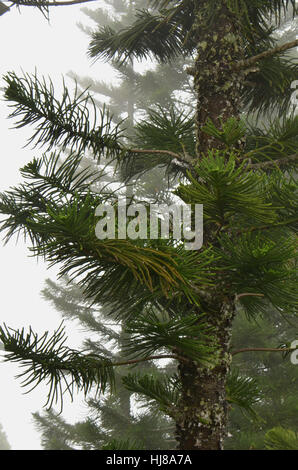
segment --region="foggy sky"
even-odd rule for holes
[[[111,67],[98,63],[93,66],[86,55],[88,44],[88,37],[80,31],[75,23],[80,22],[94,26],[85,14],[80,11],[82,6],[55,7],[51,9],[50,25],[38,10],[31,7],[24,7],[19,11],[15,8],[0,17],[0,76],[9,71],[22,72],[34,72],[36,67],[38,75],[52,76],[54,83],[61,84],[62,74],[72,71],[80,75],[103,79],[109,76]],[[14,328],[32,325],[33,330],[41,333],[47,330],[51,332],[59,326],[61,319],[59,313],[55,312],[49,303],[41,299],[40,291],[44,286],[44,281],[48,276],[55,280],[56,269],[48,271],[42,262],[28,257],[29,253],[24,243],[11,241],[7,246],[0,244],[1,267],[0,274],[1,310],[0,321]],[[30,412],[41,411],[46,399],[46,388],[41,386],[28,395],[24,395],[19,381],[13,377],[22,370],[16,365],[0,362],[0,419],[12,449],[40,449],[40,436],[34,428]],[[9,186],[17,184],[20,180],[19,168],[31,160],[34,156],[39,157],[43,151],[22,148],[30,134],[29,129],[11,130],[14,121],[7,120],[8,110],[1,91],[0,114],[1,156],[0,191],[6,191]],[[65,417],[73,422],[82,418],[86,409],[77,398],[75,405],[67,398],[65,404]],[[80,336],[75,332],[75,324],[66,328],[70,336],[69,347],[79,347]],[[87,4],[89,9],[96,9],[102,1]],[[73,86],[71,80],[66,78],[69,87]],[[1,80],[0,87],[4,87]]]

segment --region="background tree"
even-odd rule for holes
[[[226,442],[226,447],[235,449],[264,448],[265,432],[278,424],[294,429],[298,427],[295,419],[296,409],[295,400],[296,382],[295,378],[296,369],[289,361],[279,354],[260,353],[257,358],[256,353],[252,352],[244,357],[236,357],[232,367],[244,371],[246,377],[256,379],[265,393],[266,399],[260,400],[254,407],[257,415],[243,413],[240,407],[233,407],[229,421],[229,430],[230,436]],[[116,122],[121,122],[123,110],[127,107],[134,110],[138,116],[138,109],[146,112],[146,103],[153,107],[157,98],[157,105],[171,107],[174,102],[173,90],[188,89],[189,85],[186,73],[176,69],[178,61],[170,66],[159,65],[156,70],[142,74],[134,72],[132,66],[129,74],[120,72],[123,67],[126,71],[125,66],[112,61],[113,65],[120,73],[122,80],[119,87],[111,86],[104,82],[95,82],[87,77],[83,79],[76,75],[70,74],[83,88],[88,87],[94,92],[110,97],[109,107],[113,112],[113,117],[118,116]],[[233,343],[236,349],[253,346],[263,348],[269,347],[273,339],[280,344],[287,338],[295,337],[292,326],[279,316],[270,314],[270,321],[263,319],[261,327],[255,325],[241,316],[237,319],[233,334]],[[75,301],[65,310],[61,305],[63,301],[61,297],[65,292],[65,303],[69,296],[62,286],[54,285],[48,280],[48,289],[44,290],[45,297],[53,300],[57,309],[64,312],[63,317],[71,316],[71,312],[77,312]],[[292,12],[288,12],[275,34],[278,40],[277,45],[294,40],[297,28],[297,21],[292,19]],[[46,419],[41,419],[39,415],[35,415],[44,436],[48,436],[45,444],[45,448],[49,447],[55,428],[56,419],[50,411]],[[106,24],[112,27],[114,23],[110,16],[99,9],[95,12],[85,9],[85,13],[96,21],[97,25]],[[128,25],[131,20],[131,5],[127,7],[125,3],[116,2],[116,10],[122,14],[122,24]],[[166,446],[162,435],[155,432],[156,444],[145,442],[145,448],[156,448],[161,445]],[[61,429],[62,419],[57,420],[57,434],[71,441],[70,424],[67,429],[63,435]],[[122,422],[114,407],[112,426],[119,430],[118,437],[124,430],[118,425]],[[172,87],[159,89],[160,77],[165,75],[161,70],[169,72],[164,83],[171,83]],[[85,447],[89,438],[91,447],[94,443],[88,427],[88,435],[81,435],[81,441]],[[263,125],[269,124],[266,116],[261,116],[258,121]],[[138,434],[131,437],[135,442],[141,434],[139,427],[135,427]],[[78,443],[78,426],[73,426],[73,431]],[[155,177],[154,186],[159,186],[162,180]],[[136,91],[143,90],[135,104]],[[107,432],[101,435],[103,440],[111,434]],[[177,74],[179,80],[173,85],[173,79]],[[291,54],[295,59],[298,55],[294,49]],[[91,30],[81,26],[88,34],[92,34]],[[126,22],[123,16],[124,12],[129,14]],[[98,415],[94,423],[101,422]],[[80,428],[83,434],[86,428],[82,426]],[[152,170],[148,178],[153,179]],[[134,75],[138,75],[138,86],[136,80]],[[130,426],[127,420],[124,426]],[[95,432],[98,436],[98,430],[95,426]],[[55,299],[55,291],[59,293]],[[128,122],[134,122],[130,117]],[[255,341],[250,341],[253,335]],[[181,78],[185,81],[184,87]],[[151,436],[150,431],[146,436]],[[56,438],[55,444],[59,445]],[[95,441],[98,446],[100,441]],[[159,193],[159,199],[163,196]],[[145,87],[148,82],[149,88]]]
[[[48,449],[78,448],[85,449],[102,449],[108,445],[137,445],[137,448],[154,449],[165,449],[173,447],[175,441],[173,437],[174,427],[173,422],[153,406],[137,410],[137,406],[132,393],[124,387],[121,381],[123,375],[121,370],[114,375],[117,384],[116,393],[99,401],[96,397],[88,399],[88,411],[86,419],[73,425],[69,424],[60,416],[51,411],[41,414],[35,412],[34,417],[37,427],[41,431],[43,448]],[[42,292],[44,298],[52,303],[65,321],[74,320],[91,336],[84,341],[83,348],[98,355],[103,354],[116,362],[125,356],[122,347],[125,334],[121,325],[114,320],[110,310],[97,304],[91,308],[84,299],[82,291],[79,287],[66,279],[58,284],[50,280],[46,280],[46,286]],[[156,374],[158,370],[153,361],[133,366],[132,372]],[[168,373],[173,372],[168,368]]]
[[[103,96],[109,98],[109,108],[114,123],[121,126],[126,113],[128,117],[124,124],[125,130],[131,133],[135,113],[140,116],[148,107],[154,105],[156,110],[162,104],[174,107],[173,91],[181,89],[182,76],[186,87],[188,82],[187,75],[184,71],[180,72],[174,65],[163,65],[142,74],[134,71],[133,64],[121,65],[114,62],[113,65],[122,78],[119,86],[110,86],[105,82],[101,81],[97,82],[87,77],[82,79],[77,75],[69,74],[82,89],[89,88],[95,95],[95,103],[101,107],[106,103],[99,99]],[[131,406],[131,392],[121,386],[121,380],[117,379],[117,394],[103,403],[92,400],[89,403],[94,425],[105,429],[105,433],[101,432],[101,441],[96,440],[96,444],[101,446],[114,439],[121,441],[121,435],[130,436],[130,440],[146,448],[167,448],[173,444],[173,425],[166,417],[163,421],[161,415],[157,413],[156,407],[146,408],[146,412],[136,417]],[[87,318],[83,315],[88,307],[81,305],[82,294],[74,284],[69,290],[64,285],[53,287],[52,283],[48,280],[48,289],[44,291],[44,295],[50,300],[54,301],[55,306],[61,311],[64,318],[71,317],[78,317],[85,327],[90,327],[92,332],[97,324],[98,340],[92,342],[92,352],[99,354],[103,352],[103,348],[96,349],[99,339],[104,343],[112,342],[117,345],[116,349],[121,351],[121,338],[128,336],[122,332],[117,333],[103,325],[100,319],[102,309],[98,305],[96,311],[89,308]],[[129,169],[114,176],[115,181],[123,180],[129,184],[126,188],[127,192],[131,190],[149,199],[167,202],[170,198],[169,189],[169,179],[165,173],[164,168],[153,169],[142,176],[138,175],[137,180],[129,181]],[[35,418],[43,434],[43,441],[45,448],[52,448],[52,444],[64,448],[66,440],[71,445],[72,434],[69,430],[73,429],[74,445],[78,442],[78,428],[84,433],[88,428],[81,425],[72,427],[60,418],[56,419],[52,413],[42,417],[35,413]],[[100,8],[96,11],[84,10],[88,16],[95,20],[98,25],[105,24],[118,27],[122,24],[130,24],[132,12],[132,2],[118,1],[113,1],[106,4],[109,9]],[[150,372],[149,363],[145,366],[141,364],[138,368],[134,367],[135,372],[145,368],[147,373]],[[164,84],[159,85],[161,72],[166,79]],[[86,447],[86,436],[82,435],[82,445]],[[53,431],[56,424],[57,430],[55,437]],[[162,173],[166,179],[167,185],[161,177]],[[89,35],[90,30],[81,26]],[[86,347],[91,347],[91,342],[87,342]],[[151,369],[157,369],[152,362]],[[91,438],[90,446],[95,445]],[[117,354],[110,354],[116,359]],[[71,294],[73,298],[70,305]],[[89,158],[86,165],[90,164]],[[66,427],[62,428],[62,422]],[[61,429],[65,429],[64,435]]]
[[[100,98],[105,97],[104,102],[108,104],[115,123],[120,123],[126,116],[125,125],[126,132],[133,132],[133,125],[136,117],[144,116],[150,108],[158,109],[158,107],[171,108],[174,103],[179,106],[179,100],[175,96],[175,92],[183,93],[190,95],[188,100],[190,108],[192,107],[191,100],[194,96],[189,77],[183,67],[188,63],[190,59],[178,57],[172,64],[160,64],[155,61],[150,61],[150,66],[148,70],[148,61],[144,63],[146,70],[140,71],[140,63],[131,60],[126,63],[120,63],[115,60],[110,61],[119,83],[113,85],[106,80],[93,80],[87,76],[82,78],[73,72],[69,74],[81,86],[82,90],[89,88],[99,96],[94,100],[102,106],[104,101]],[[129,26],[133,20],[133,12],[135,8],[141,10],[149,6],[149,11],[151,10],[147,0],[135,2],[131,0],[108,0],[96,10],[85,8],[81,9],[88,17],[94,21],[97,30],[101,25],[119,31],[124,27]],[[91,37],[93,29],[80,23],[79,28]],[[187,102],[184,95],[183,108],[185,109]]]
[[[190,252],[172,240],[98,241],[94,234],[96,205],[108,196],[87,190],[85,174],[76,175],[78,157],[69,157],[66,164],[57,170],[55,154],[28,164],[22,171],[29,182],[3,195],[1,211],[8,216],[4,223],[9,236],[21,229],[30,234],[36,253],[45,256],[50,263],[62,263],[61,275],[75,269],[85,288],[84,296],[112,304],[113,314],[131,320],[127,330],[136,342],[127,344],[127,349],[134,359],[111,363],[106,356],[99,357],[70,350],[65,345],[61,328],[50,338],[2,329],[1,338],[11,359],[33,361],[27,372],[38,382],[49,376],[52,385],[49,402],[56,398],[67,372],[71,378],[68,389],[74,385],[88,393],[93,383],[102,391],[113,384],[113,368],[158,357],[175,359],[178,363],[177,375],[160,377],[129,375],[122,379],[127,388],[158,402],[160,409],[174,419],[179,449],[221,449],[227,422],[227,402],[239,401],[239,385],[244,383],[242,377],[234,377],[227,395],[227,378],[231,363],[230,341],[233,321],[239,304],[251,318],[267,310],[269,304],[282,313],[294,314],[297,308],[295,254],[297,219],[297,185],[291,173],[297,162],[297,121],[294,117],[274,124],[266,132],[255,129],[248,132],[238,116],[244,102],[251,111],[279,109],[280,114],[288,109],[291,90],[285,95],[279,85],[282,78],[284,88],[291,83],[295,70],[294,63],[282,58],[282,53],[298,44],[294,41],[281,47],[276,47],[266,18],[274,14],[278,20],[288,2],[203,2],[157,2],[157,13],[139,12],[134,25],[117,33],[111,30],[101,30],[93,36],[90,49],[91,55],[115,56],[120,59],[151,54],[163,62],[178,54],[196,52],[195,65],[187,70],[194,78],[197,106],[193,139],[181,137],[170,141],[163,128],[163,138],[153,119],[149,118],[146,125],[137,125],[143,148],[130,146],[102,115],[99,125],[89,127],[87,101],[71,100],[65,89],[62,103],[55,100],[52,88],[32,77],[19,78],[12,74],[7,75],[6,98],[16,103],[14,117],[25,114],[23,123],[39,123],[34,139],[51,147],[58,143],[63,147],[71,145],[78,153],[90,147],[95,155],[124,160],[159,154],[167,158],[167,164],[178,161],[188,168],[187,181],[174,192],[186,203],[204,203],[204,251]],[[279,70],[274,76],[268,70]],[[45,175],[41,173],[42,163],[45,167]],[[117,292],[112,288],[117,279]],[[169,354],[160,354],[164,347]]]
[[[3,429],[3,427],[0,423],[0,450],[10,450],[11,448],[9,442],[8,443],[7,437]]]
[[[100,107],[107,104],[114,122],[125,129],[125,134],[131,137],[135,135],[134,123],[140,121],[149,111],[158,113],[161,109],[168,110],[174,108],[194,114],[194,94],[189,76],[185,69],[190,60],[186,57],[178,57],[169,64],[165,63],[161,64],[156,61],[150,61],[150,70],[136,71],[136,61],[130,60],[126,63],[113,60],[109,61],[119,82],[113,85],[105,80],[94,80],[87,76],[81,77],[72,72],[68,74],[78,84],[81,91],[88,89],[92,91],[95,103]],[[127,191],[141,194],[145,197],[159,200],[169,198],[169,184],[165,184],[163,177],[169,182],[170,173],[162,165],[158,165],[158,157],[155,164],[150,166],[150,170],[143,174],[144,170],[148,169],[145,160],[141,162],[139,168],[135,164],[123,165],[119,168],[118,179],[123,180],[127,183]],[[130,25],[133,20],[133,12],[134,8],[142,9],[150,7],[147,0],[137,3],[132,0],[109,0],[96,10],[85,8],[81,10],[96,23],[96,29],[103,25],[108,29],[120,30]],[[80,29],[90,36],[94,33],[92,28],[79,24]],[[173,120],[166,123],[172,126],[172,133],[175,129],[174,114]],[[175,183],[175,177],[170,180],[172,187]],[[156,121],[158,126],[158,115],[155,115]],[[148,63],[142,64],[148,68]],[[141,64],[137,64],[139,69]]]
[[[72,426],[50,412],[42,416],[37,413],[33,415],[42,434],[42,440],[44,448],[64,448],[66,441],[68,446],[80,444],[84,449],[89,444],[91,448],[99,448],[111,441],[121,442],[123,435],[130,437],[130,441],[139,443],[138,445],[147,449],[168,448],[173,447],[173,424],[166,416],[163,420],[156,407],[147,407],[146,412],[136,415],[131,406],[131,396],[134,394],[121,386],[121,376],[117,381],[117,394],[101,402],[90,400],[89,407],[95,434],[94,440],[90,434],[89,419],[88,417],[84,427],[82,422]],[[105,81],[96,81],[87,77],[81,78],[76,74],[70,72],[69,76],[74,79],[81,92],[87,88],[92,91],[95,103],[101,108],[108,103],[113,120],[116,124],[124,126],[126,132],[133,134],[133,123],[150,110],[157,110],[162,106],[169,109],[181,107],[180,100],[175,100],[175,92],[194,95],[190,87],[189,78],[183,68],[183,58],[172,64],[157,64],[145,72],[136,72],[132,63],[122,65],[112,60],[112,64],[121,80],[118,86],[112,85]],[[103,312],[103,319],[100,321],[102,308],[98,306],[94,309],[82,304],[82,291],[74,284],[70,284],[68,288],[63,284],[59,285],[48,280],[47,288],[42,292],[46,299],[52,301],[57,310],[61,312],[64,319],[78,319],[85,329],[96,334],[97,341],[87,341],[85,347],[98,354],[103,352],[102,346],[98,350],[97,345],[112,342],[117,345],[116,350],[121,351],[121,337],[126,334],[106,327],[108,321]],[[153,202],[157,199],[165,203],[170,201],[169,185],[178,181],[168,176],[164,167],[159,167],[138,175],[130,181],[129,168],[122,168],[114,177],[115,181],[124,180],[128,185],[125,190],[145,197]],[[119,28],[132,22],[132,1],[119,0],[106,2],[105,8],[101,7],[96,10],[83,9],[86,15],[94,20],[98,27],[103,24],[107,26]],[[153,363],[136,365],[133,370],[153,373],[156,367]],[[90,35],[92,30],[81,25],[81,29]],[[138,3],[138,8],[144,7],[148,2]],[[117,360],[117,353],[110,356]],[[91,155],[87,162],[90,166]],[[169,369],[168,373],[174,372]],[[127,119],[123,122],[126,115]]]
[[[254,407],[255,415],[248,415],[235,408],[231,411],[229,423],[229,436],[226,441],[225,448],[230,449],[264,449],[266,441],[265,435],[273,428],[280,427],[297,430],[297,388],[298,372],[297,367],[290,362],[289,355],[283,354],[277,351],[267,351],[271,347],[276,348],[289,347],[291,341],[297,338],[298,328],[297,320],[293,318],[289,321],[276,312],[268,311],[255,322],[250,321],[241,313],[237,318],[234,325],[232,343],[235,351],[247,348],[248,351],[233,355],[233,366],[255,380],[262,393]],[[257,350],[262,347],[265,351]]]

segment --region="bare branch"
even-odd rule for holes
[[[188,361],[184,358],[180,356],[174,355],[157,355],[155,356],[150,356],[145,358],[132,360],[121,362],[112,363],[111,365],[114,366],[130,365],[135,364],[141,362],[159,359],[173,359],[186,362]]]
[[[245,60],[242,60],[236,63],[234,68],[237,70],[238,69],[242,69],[250,67],[256,63],[257,62],[263,59],[285,51],[295,47],[298,46],[298,39],[295,40],[284,44],[280,46],[278,46],[272,49],[270,49],[250,58]]]
[[[248,165],[248,168],[254,169],[273,168],[277,166],[280,167],[286,166],[287,164],[295,161],[298,160],[298,153],[283,158],[264,162],[263,162],[251,164]]]
[[[274,227],[285,226],[291,224],[292,224],[298,221],[298,219],[296,216],[295,218],[289,219],[288,220],[277,223],[273,223],[270,225],[266,225],[250,227],[240,230],[238,228],[235,234],[240,235],[244,233],[251,233],[256,231],[273,229]]]
[[[149,154],[166,155],[181,161],[185,163],[192,163],[192,159],[186,154],[182,155],[174,152],[165,150],[141,149],[131,148],[133,149],[129,149],[130,152],[135,153],[145,154]]]
[[[282,352],[293,351],[297,349],[298,348],[244,348],[242,349],[236,350],[230,353],[233,356],[243,352]]]
[[[235,301],[238,301],[240,298],[249,296],[260,297],[264,297],[264,294],[254,293],[240,293],[242,294],[237,294],[235,297]]]
[[[63,6],[72,5],[90,2],[93,1],[97,1],[95,0],[75,0],[63,1],[65,0],[59,1],[54,1],[56,0],[51,1],[35,0],[37,1],[31,0],[33,1],[23,0],[10,0],[10,4],[17,6],[34,6],[38,7],[38,6],[42,7],[59,6]]]

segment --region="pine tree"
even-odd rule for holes
[[[27,383],[50,380],[49,404],[61,396],[62,383],[71,394],[76,387],[87,394],[94,384],[98,393],[112,390],[114,385],[114,369],[158,358],[172,358],[177,366],[177,373],[170,377],[161,373],[157,377],[130,373],[122,379],[127,388],[158,403],[160,409],[175,421],[178,449],[222,449],[227,427],[228,403],[240,403],[248,408],[252,398],[251,384],[235,373],[227,384],[233,354],[230,343],[234,318],[241,307],[249,318],[256,318],[270,308],[287,316],[296,315],[297,184],[294,171],[297,165],[297,117],[284,117],[289,107],[296,67],[286,54],[298,40],[277,47],[268,20],[273,17],[278,23],[289,3],[296,10],[294,1],[266,1],[227,0],[222,2],[156,0],[156,13],[145,10],[137,11],[134,25],[117,32],[104,27],[94,34],[89,53],[95,58],[101,55],[121,61],[152,56],[163,63],[181,54],[194,56],[194,63],[187,71],[194,78],[197,106],[195,120],[176,120],[176,133],[169,132],[167,113],[159,113],[164,126],[157,126],[152,116],[136,126],[138,142],[129,142],[118,127],[112,127],[109,116],[102,111],[97,122],[89,122],[88,96],[71,99],[66,88],[62,100],[55,99],[53,87],[33,76],[17,77],[13,72],[6,75],[6,97],[13,105],[12,117],[20,119],[19,125],[36,125],[32,141],[47,145],[48,153],[59,144],[60,151],[70,147],[73,152],[61,167],[57,168],[57,155],[53,152],[31,162],[22,169],[24,184],[3,194],[0,211],[7,216],[3,224],[7,238],[21,231],[30,237],[35,255],[44,256],[49,263],[62,264],[61,275],[72,273],[83,287],[85,298],[111,306],[116,318],[126,319],[127,331],[131,336],[125,349],[132,359],[114,362],[104,355],[100,357],[66,348],[64,331],[60,328],[51,337],[2,328],[0,336],[7,352],[7,359],[27,363]],[[82,152],[92,150],[96,158],[116,159],[120,165],[160,155],[159,164],[180,164],[184,178],[174,194],[187,204],[204,204],[204,245],[202,250],[185,250],[183,239],[179,244],[173,239],[99,240],[95,235],[95,208],[103,201],[113,202],[114,195],[91,191],[97,175],[76,172]],[[248,127],[240,118],[243,109],[249,112],[278,112],[279,118],[266,129]]]
[[[244,412],[238,407],[233,407],[229,419],[229,436],[224,444],[226,449],[265,449],[266,435],[272,429],[288,428],[297,430],[296,413],[296,387],[298,370],[291,362],[288,353],[282,354],[278,352],[280,345],[287,348],[297,336],[297,322],[296,318],[289,319],[276,313],[270,309],[266,313],[255,320],[247,319],[243,313],[238,315],[234,323],[232,343],[235,350],[245,349],[249,350],[243,354],[233,356],[233,369],[240,370],[249,378],[255,380],[258,387],[263,392],[255,404],[253,413]],[[297,28],[297,18],[293,20],[291,8],[275,33],[278,46],[295,40]],[[273,112],[268,116],[262,116],[258,123],[264,128],[269,127],[277,113]],[[290,49],[289,54],[296,62],[298,58],[297,49]],[[265,351],[256,352],[259,348]],[[249,115],[250,123],[253,116]]]
[[[282,425],[296,430],[295,414],[296,370],[287,357],[272,355],[267,352],[256,355],[253,353],[234,358],[229,381],[241,370],[243,382],[251,385],[251,391],[255,393],[254,410],[250,406],[247,410],[233,405],[229,419],[229,437],[224,444],[227,449],[263,449],[266,430]],[[35,413],[35,418],[42,433],[45,448],[52,448],[52,440],[58,448],[64,448],[65,441],[72,442],[85,448],[103,445],[111,434],[111,427],[115,429],[117,437],[124,431],[120,425],[123,421],[114,405],[111,417],[107,409],[105,410],[106,424],[109,432],[101,433],[101,440],[92,436],[89,420],[72,426],[55,417],[51,411],[42,417]],[[277,344],[282,344],[285,338],[295,338],[292,323],[288,324],[280,315],[273,321],[275,313],[269,312],[268,318],[258,319],[258,327],[241,315],[236,319],[233,330],[233,346],[237,349],[255,347],[267,349],[272,343],[272,339]],[[70,303],[70,289],[53,283],[48,279],[47,287],[44,291],[45,298],[52,301],[57,310],[62,312],[63,318],[76,318],[79,312],[77,307],[80,303],[82,296],[80,292]],[[131,86],[131,96],[135,86],[123,75],[123,83],[118,87],[110,87],[105,83],[95,87],[90,79],[86,78],[82,80],[76,74],[75,79],[83,86],[89,86],[92,91],[101,92],[104,96],[106,89],[110,98],[117,103],[116,116],[126,107],[127,89]],[[147,449],[165,448],[174,440],[165,437],[162,433],[158,433],[157,424],[151,421],[155,429],[144,434],[146,438],[143,447]],[[284,24],[281,24],[275,34],[278,39],[278,45],[294,40],[297,22],[292,20],[291,15],[286,15]],[[150,77],[157,75],[152,81],[154,85],[153,97],[159,97],[159,105],[165,104],[169,105],[173,99],[172,89],[179,89],[178,83],[164,94],[164,87],[157,91],[159,71],[165,67],[162,63],[155,71],[150,71]],[[95,436],[99,434],[99,426],[103,403],[99,405],[96,401],[90,400],[90,412],[92,416]],[[131,424],[135,431],[131,435],[131,441],[140,441],[140,423],[129,419],[123,423],[127,428]],[[99,16],[90,11],[90,15],[103,25],[107,16]],[[88,330],[94,331],[95,320],[90,324],[78,316]],[[154,104],[154,100],[143,95],[143,102]],[[259,388],[266,392],[266,401],[259,396]],[[98,353],[94,342],[85,345]],[[116,402],[120,390],[118,382],[117,393],[114,397],[113,406]],[[173,71],[173,64],[165,68],[167,72]],[[152,180],[152,171],[144,174]],[[262,117],[262,124],[268,123],[268,119]],[[95,313],[89,308],[88,318]],[[171,426],[165,424],[166,431],[171,430]],[[121,66],[115,63],[113,65],[121,71]],[[155,177],[154,185],[161,185]],[[148,418],[144,423],[148,432]],[[152,93],[150,88],[145,94]],[[109,335],[105,328],[106,339]],[[124,96],[120,93],[124,87]],[[126,402],[129,408],[129,401],[126,397]],[[291,55],[298,55],[291,50]],[[125,12],[124,2],[118,9],[122,6]],[[171,82],[169,74],[166,79]],[[156,440],[150,441],[152,435]],[[159,199],[163,196],[159,192]],[[81,315],[85,311],[82,307]],[[109,399],[105,405],[109,406]]]
[[[154,62],[151,68],[144,72],[138,72],[135,68],[135,64],[132,59],[126,63],[120,63],[114,59],[110,61],[113,69],[119,80],[118,84],[112,85],[105,80],[95,80],[88,77],[81,77],[72,71],[68,74],[83,92],[87,88],[92,91],[94,102],[101,107],[108,103],[109,110],[114,122],[120,126],[124,126],[126,135],[134,136],[134,124],[150,111],[153,117],[154,111],[158,113],[162,109],[180,109],[181,101],[177,95],[183,93],[183,110],[188,109],[189,113],[193,115],[194,109],[193,104],[194,96],[189,77],[185,70],[185,66],[191,61],[185,57],[177,57],[171,64]],[[171,176],[161,165],[156,168],[156,164],[142,176],[141,171],[148,168],[144,161],[139,168],[134,167],[132,172],[132,165],[122,165],[117,175],[118,179],[123,180],[128,184],[126,191],[130,191],[130,185],[133,185],[133,193],[137,191],[145,197],[159,200],[164,199],[166,203],[169,196],[168,185],[165,185],[161,174],[168,179],[172,186],[176,183],[175,178],[168,178]],[[133,9],[136,2],[132,0],[106,0],[103,5],[94,11],[87,8],[81,10],[95,22],[98,29],[102,24],[107,28],[119,30],[125,26],[129,26],[133,20]],[[92,37],[92,29],[79,23],[80,29]],[[138,9],[145,9],[149,1],[145,0],[136,4]],[[137,176],[135,170],[139,170]]]
[[[97,438],[95,441],[91,438],[87,419],[84,427],[82,422],[72,426],[60,418],[56,418],[52,411],[42,415],[35,413],[34,417],[41,434],[44,448],[64,448],[66,442],[70,445],[80,445],[85,449],[89,437],[91,449],[95,445],[101,447],[114,439],[121,442],[121,433],[130,436],[130,440],[147,449],[168,448],[173,444],[173,424],[166,418],[157,413],[156,407],[147,408],[144,412],[135,417],[131,405],[132,392],[122,387],[118,377],[116,394],[102,403],[93,400],[89,400],[89,409],[92,416]],[[131,132],[135,114],[143,113],[154,106],[156,110],[163,105],[170,108],[179,104],[174,101],[173,90],[188,89],[189,85],[186,72],[181,67],[177,68],[178,60],[173,65],[157,64],[156,68],[142,74],[135,71],[132,63],[125,66],[113,62],[113,66],[122,79],[118,86],[111,86],[106,82],[93,80],[87,77],[81,78],[76,74],[70,72],[69,76],[79,85],[81,90],[87,87],[96,96],[93,101],[102,108],[104,102],[100,100],[100,95],[110,98],[109,109],[116,125],[123,122],[123,110],[127,111],[128,118],[124,124],[126,132]],[[42,292],[46,299],[52,301],[57,310],[62,313],[63,318],[78,318],[85,328],[89,328],[105,343],[112,341],[121,349],[121,337],[128,335],[119,333],[105,327],[100,320],[102,309],[98,305],[96,311],[81,304],[82,294],[78,288],[70,283],[70,287],[54,284],[48,279],[47,288]],[[127,191],[133,186],[133,191],[138,193],[139,197],[143,194],[146,198],[166,203],[170,196],[168,187],[161,177],[162,168],[153,169],[129,183],[129,167],[123,172],[115,176],[128,182]],[[82,10],[97,23],[97,27],[102,24],[119,27],[119,17],[121,17],[121,24],[130,25],[132,10],[132,2],[120,1],[108,1],[106,6],[112,7],[108,11],[101,7],[94,11],[86,8]],[[157,369],[153,364],[141,364],[133,371],[152,373]],[[87,341],[86,346],[98,355],[102,350],[96,348],[96,342]],[[90,35],[90,30],[81,25],[81,29]],[[160,82],[160,76],[165,78]],[[79,431],[83,434],[79,438]],[[114,353],[113,360],[117,359]],[[100,433],[97,428],[102,428]],[[102,432],[103,426],[106,431]]]
[[[90,88],[98,97],[94,100],[101,105],[108,100],[109,109],[116,123],[120,123],[126,115],[125,126],[126,133],[133,132],[133,127],[137,115],[144,115],[151,108],[158,109],[158,107],[167,108],[173,107],[173,103],[180,104],[177,97],[175,101],[175,92],[179,91],[189,95],[189,108],[193,107],[190,102],[194,96],[190,83],[189,77],[183,67],[189,62],[186,58],[179,57],[171,64],[162,64],[156,63],[154,68],[141,72],[137,71],[133,60],[124,63],[120,63],[114,60],[110,62],[114,72],[118,79],[118,83],[112,85],[105,80],[94,80],[87,76],[81,77],[74,72],[68,73],[83,89]],[[107,0],[96,10],[91,10],[86,7],[81,10],[95,22],[97,30],[101,25],[118,31],[125,26],[128,27],[133,20],[133,10],[136,3],[131,0]],[[148,4],[147,0],[137,1],[136,9],[144,9]],[[79,23],[80,30],[92,36],[92,29]],[[184,98],[183,107],[188,103]]]

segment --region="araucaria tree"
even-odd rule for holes
[[[33,143],[47,145],[47,153],[22,168],[23,184],[1,195],[0,211],[5,217],[2,226],[8,240],[15,233],[23,232],[32,243],[32,251],[50,263],[61,265],[61,274],[71,275],[83,287],[85,298],[109,307],[113,318],[124,319],[128,335],[124,359],[115,363],[105,356],[67,348],[61,327],[50,337],[1,328],[0,335],[9,359],[25,364],[25,383],[33,385],[48,379],[50,387],[48,401],[50,405],[61,396],[64,387],[72,394],[75,388],[89,392],[94,385],[98,392],[113,392],[115,367],[124,367],[154,359],[168,358],[174,360],[178,371],[172,376],[128,373],[122,380],[128,389],[157,403],[160,409],[175,421],[178,449],[223,449],[229,404],[234,402],[248,406],[252,391],[240,375],[227,382],[233,356],[237,351],[231,350],[230,341],[235,316],[241,308],[251,319],[272,310],[289,317],[297,312],[297,185],[295,178],[298,156],[298,118],[288,113],[296,66],[286,53],[298,45],[298,39],[277,47],[269,20],[273,18],[277,25],[288,7],[296,14],[295,2],[284,0],[151,0],[156,11],[138,10],[133,25],[116,32],[104,27],[94,33],[89,50],[91,57],[103,56],[121,61],[133,58],[153,57],[164,63],[182,54],[194,58],[187,71],[193,78],[197,102],[195,118],[170,115],[165,111],[150,113],[146,121],[135,125],[135,141],[130,141],[112,122],[105,110],[97,116],[89,109],[93,99],[89,95],[71,98],[66,87],[61,100],[54,96],[53,86],[34,76],[7,73],[5,95],[13,109],[10,117],[18,119],[18,126],[34,125]],[[204,204],[204,242],[201,250],[186,250],[183,239],[123,239],[116,237],[122,228],[116,219],[115,239],[98,239],[95,232],[97,222],[96,207],[103,202],[118,206],[114,191],[97,191],[99,175],[78,168],[86,150],[92,151],[98,162],[116,160],[119,165],[135,164],[138,169],[145,160],[153,165],[181,168],[181,182],[175,193],[185,204]],[[264,113],[274,111],[280,116],[265,129],[248,126],[243,117],[251,112]],[[62,165],[58,164],[59,153],[67,149],[71,152]],[[284,351],[291,349],[286,345],[277,349]]]

